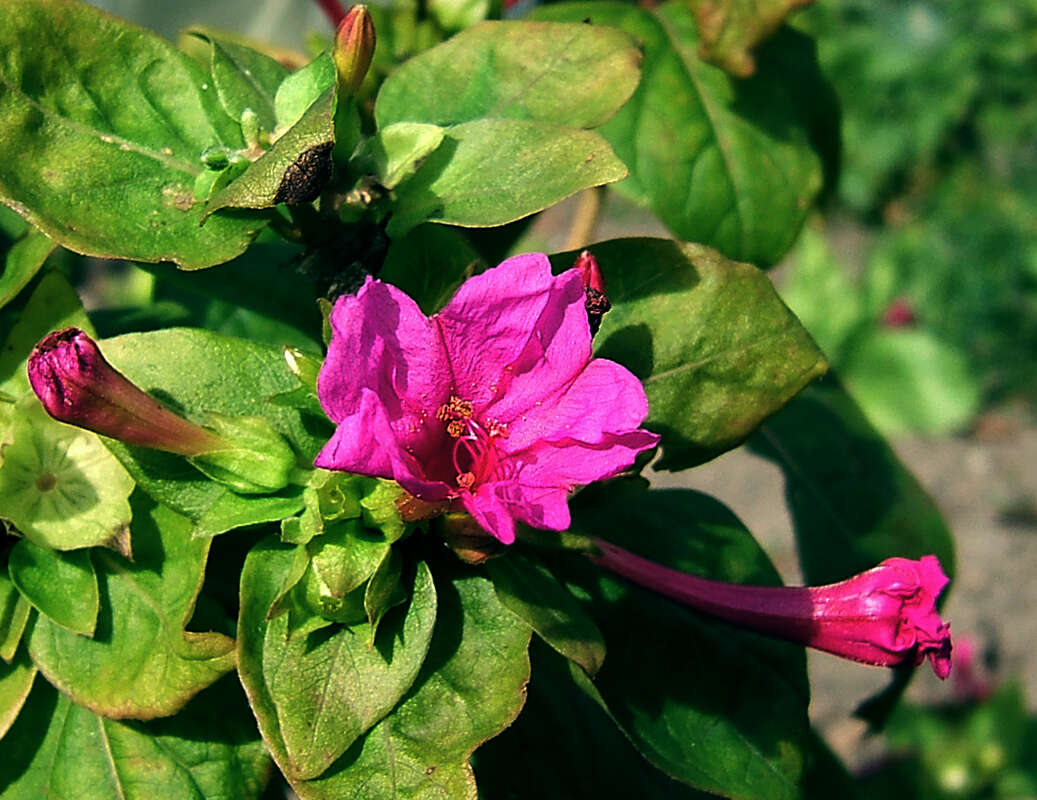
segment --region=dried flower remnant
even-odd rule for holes
[[[592,358],[582,276],[574,269],[554,277],[544,254],[519,255],[466,282],[442,311],[427,318],[412,299],[390,285],[369,278],[356,296],[339,297],[330,319],[334,335],[318,383],[318,397],[338,429],[314,462],[319,467],[395,479],[408,492],[426,503],[445,502],[472,515],[480,527],[505,543],[514,541],[516,520],[544,529],[563,530],[569,526],[568,494],[574,487],[609,477],[629,467],[639,453],[656,445],[658,436],[638,428],[649,412],[644,391],[636,377],[616,362]]]
[[[865,664],[891,667],[910,663],[918,666],[928,656],[934,673],[943,680],[951,671],[951,627],[940,619],[934,603],[949,581],[936,557],[928,555],[916,560],[893,558],[839,583],[816,587],[757,587],[709,580],[665,567],[596,538],[600,554],[591,558],[594,562],[634,582],[699,611],[752,630],[795,642]]]
[[[596,334],[603,317],[612,307],[605,291],[604,279],[601,272],[600,267],[592,253],[587,250],[583,250],[575,261],[574,266],[580,273],[583,279],[585,295],[585,303],[592,337]]]

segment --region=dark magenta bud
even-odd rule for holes
[[[50,334],[38,343],[28,359],[27,373],[31,386],[48,414],[59,421],[89,430],[127,443],[188,456],[194,456],[222,445],[220,437],[176,415],[139,388],[108,363],[93,340],[79,328],[68,328]]]

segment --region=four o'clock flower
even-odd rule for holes
[[[709,580],[667,568],[597,538],[593,541],[600,551],[592,561],[640,585],[671,598],[694,609],[756,631],[795,642],[856,661],[877,666],[919,665],[927,656],[937,677],[946,678],[951,670],[951,629],[938,615],[934,603],[949,581],[935,556],[927,555],[918,560],[891,557],[872,569],[835,584],[817,587],[754,587]]]
[[[467,281],[441,312],[427,318],[410,297],[388,284],[370,278],[356,296],[340,296],[330,316],[333,336],[318,382],[318,398],[338,429],[316,459],[316,466],[394,479],[417,499],[469,512],[481,528],[506,544],[514,541],[516,520],[539,528],[563,530],[569,526],[568,494],[574,487],[612,476],[630,466],[638,454],[656,445],[658,436],[638,428],[649,412],[644,390],[635,376],[616,362],[592,358],[583,279],[576,268],[553,277],[546,255],[519,255]]]

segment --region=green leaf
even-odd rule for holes
[[[0,740],[7,733],[18,716],[31,690],[37,671],[26,651],[23,647],[18,653],[17,658],[10,663],[0,662]]]
[[[333,86],[310,106],[299,120],[281,136],[240,175],[214,196],[206,206],[205,217],[223,208],[268,208],[280,203],[302,203],[314,200],[331,176],[331,152],[334,142],[334,118],[336,94]]]
[[[220,269],[192,272],[174,271],[162,266],[142,266],[146,270],[161,279],[156,287],[156,298],[165,297],[190,304],[197,304],[199,296],[220,300],[228,306],[251,310],[266,319],[275,320],[292,326],[313,343],[309,349],[318,349],[316,343],[320,341],[320,316],[316,300],[319,294],[313,282],[295,268],[295,262],[303,249],[297,245],[279,241],[258,241],[239,257],[222,265]],[[205,328],[217,324],[207,319]],[[271,286],[278,286],[276,293],[269,290]]]
[[[577,128],[592,128],[602,124],[631,96],[639,80],[640,53],[631,38],[623,32],[579,24],[561,24],[538,22],[484,22],[407,61],[384,82],[377,97],[375,115],[379,129],[395,122],[412,121],[448,126],[484,118],[529,120]]]
[[[438,126],[421,123],[404,122],[387,125],[373,136],[363,141],[358,152],[350,162],[351,169],[358,174],[373,174],[382,186],[391,190],[412,175],[443,140],[444,129]]]
[[[143,494],[134,494],[133,563],[106,551],[95,551],[94,558],[101,594],[101,606],[92,640],[62,628],[45,617],[38,617],[29,634],[30,655],[47,679],[81,705],[110,718],[150,718],[174,714],[195,694],[234,667],[233,641],[222,634],[184,631],[201,587],[210,540],[191,536],[191,523],[163,506],[153,506]]]
[[[37,546],[58,550],[70,550],[101,545],[126,553],[126,540],[131,511],[128,499],[134,487],[133,480],[95,433],[54,421],[44,410],[35,396],[29,395],[15,406],[15,418],[0,442],[0,496],[4,497],[0,517]]]
[[[483,745],[474,756],[480,797],[486,800],[533,797],[543,800],[599,800],[610,797],[635,797],[645,800],[705,800],[715,796],[703,794],[664,775],[641,756],[611,718],[592,682],[575,666],[536,642],[531,647],[533,668],[527,701],[517,720],[499,736]],[[516,768],[516,755],[521,753],[521,768]]]
[[[286,77],[278,88],[275,100],[276,119],[280,128],[288,128],[296,124],[302,117],[306,110],[332,87],[336,84],[337,72],[330,51],[326,51],[306,65]]]
[[[591,248],[603,271],[612,308],[605,316],[596,339],[596,355],[619,361],[643,380],[651,409],[647,425],[662,434],[663,455],[656,468],[678,470],[706,461],[741,442],[764,420],[828,367],[809,335],[779,299],[766,275],[751,265],[730,261],[709,248],[664,240],[628,239],[605,242]],[[551,256],[556,270],[572,267],[576,251]]]
[[[908,432],[930,435],[947,434],[961,429],[971,421],[980,409],[981,389],[961,350],[940,340],[925,330],[892,330],[872,329],[848,345],[839,372],[868,419],[885,436]]]
[[[575,599],[562,585],[546,566],[514,552],[507,552],[503,557],[488,560],[487,568],[501,603],[530,626],[547,643],[559,653],[578,664],[592,676],[597,673],[605,659],[606,645],[598,628]]]
[[[26,599],[43,614],[56,623],[74,632],[87,636],[93,636],[99,605],[99,598],[97,578],[87,550],[60,552],[39,547],[28,540],[21,540],[11,550],[8,567],[11,580]]]
[[[379,279],[395,285],[415,300],[425,314],[430,315],[442,308],[466,278],[483,270],[486,265],[458,232],[439,225],[421,225],[391,242]]]
[[[402,569],[402,559],[397,550],[390,548],[367,583],[363,598],[364,608],[370,627],[373,643],[380,622],[386,612],[407,599],[401,583]]]
[[[628,173],[604,139],[596,133],[538,121],[515,119],[482,119],[449,127],[440,147],[431,154],[419,170],[397,190],[394,214],[387,230],[395,238],[424,220],[470,227],[502,225],[544,209],[585,188],[620,180]]]
[[[36,343],[49,332],[72,326],[78,327],[92,334],[93,329],[76,292],[63,273],[56,271],[46,271],[42,277],[9,333],[0,353],[0,392],[14,396],[21,396],[30,390],[25,368],[28,357]]]
[[[197,65],[162,39],[86,5],[58,0],[9,0],[0,19],[0,50],[8,56],[0,66],[0,197],[52,239],[74,251],[91,255],[145,261],[171,260],[188,269],[225,262],[243,251],[266,221],[256,215],[216,214],[201,228],[202,209],[193,196],[194,179],[205,169],[200,157],[209,146],[241,147],[241,130],[222,110],[214,88]]]
[[[44,797],[83,800],[182,798],[186,800],[258,800],[269,775],[269,761],[233,679],[227,679],[189,704],[178,716],[145,724],[115,721],[76,705],[43,681],[37,682],[5,745],[5,757],[0,764],[0,791],[7,800],[37,800]]]
[[[822,183],[822,164],[811,143],[820,98],[826,97],[827,87],[819,73],[810,40],[790,30],[766,45],[768,64],[750,79],[735,81],[718,68],[699,60],[695,53],[700,41],[688,2],[672,0],[649,10],[632,4],[601,1],[548,5],[537,10],[537,18],[574,21],[587,19],[596,24],[618,27],[635,36],[645,54],[644,78],[628,104],[600,130],[632,172],[630,180],[618,188],[651,207],[677,238],[714,246],[730,257],[764,265],[776,262],[792,244]],[[835,128],[837,120],[825,117],[826,128]]]
[[[588,563],[567,565],[574,581],[590,594],[590,609],[605,635],[610,653],[594,682],[609,710],[640,751],[663,771],[695,787],[727,797],[760,800],[798,798],[809,732],[806,710],[809,697],[803,649],[743,631],[686,610],[671,601],[612,576]],[[599,536],[666,566],[716,579],[759,584],[780,584],[777,573],[753,538],[727,508],[710,497],[686,490],[645,491],[639,481],[620,481],[588,488],[574,500],[574,530]]]
[[[278,581],[263,577],[267,573],[286,575],[293,557],[292,549],[258,547],[250,554],[242,576],[243,608],[239,649],[242,680],[252,696],[260,687],[269,698],[275,717],[268,722],[276,728],[286,756],[281,766],[288,776],[300,779],[316,777],[394,707],[414,681],[427,652],[436,616],[436,592],[426,566],[419,564],[407,613],[383,621],[373,642],[367,624],[334,627],[290,636],[288,614],[281,614],[263,626],[246,625],[249,620],[262,619],[274,598],[263,592],[254,595],[243,588],[251,581],[270,588]],[[262,644],[253,641],[252,636],[262,636]]]
[[[11,662],[14,658],[23,633],[28,621],[32,608],[28,601],[20,593],[11,580],[6,567],[0,568],[0,659],[6,662]]]
[[[755,452],[775,462],[785,474],[787,501],[793,516],[801,565],[808,584],[830,584],[872,567],[888,557],[918,558],[929,553],[938,556],[947,575],[954,576],[954,542],[937,507],[881,436],[873,428],[834,376],[803,392],[782,411],[764,423],[749,444]]]
[[[128,378],[184,415],[202,420],[206,412],[266,417],[277,431],[288,438],[302,463],[310,463],[324,442],[320,431],[312,432],[300,412],[268,401],[271,396],[296,388],[299,383],[287,367],[282,350],[196,329],[172,329],[130,334],[103,341],[102,348],[109,361]],[[291,487],[271,495],[240,496],[211,481],[178,456],[108,441],[108,446],[147,492],[194,522],[196,535],[213,535],[241,526],[285,519],[302,509],[302,487]]]
[[[531,630],[498,602],[491,583],[469,568],[442,562],[435,564],[438,610],[435,634],[424,666],[408,696],[393,712],[341,757],[324,775],[312,781],[292,781],[301,800],[339,800],[344,797],[372,797],[402,800],[436,797],[476,799],[476,789],[468,760],[474,749],[510,724],[522,708],[529,674],[528,648]]]
[[[39,270],[55,247],[55,243],[42,232],[31,230],[14,243],[8,251],[5,257],[3,269],[0,275],[0,309],[19,293]]]
[[[490,11],[491,5],[490,0],[429,0],[428,9],[440,26],[446,30],[453,31],[469,28],[486,19]]]
[[[193,37],[207,43],[209,51],[208,67],[221,104],[231,120],[240,123],[244,110],[249,109],[258,116],[260,126],[268,133],[273,131],[277,123],[274,100],[278,87],[289,74],[288,69],[274,59],[231,38],[221,36],[205,29],[196,27],[184,31],[182,38]],[[187,46],[188,53],[195,48]]]
[[[748,77],[755,72],[755,62],[749,51],[781,25],[786,16],[799,7],[809,4],[812,0],[691,0],[701,36],[699,54],[702,58],[720,66],[733,75],[739,77]]]

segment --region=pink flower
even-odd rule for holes
[[[338,429],[316,459],[315,466],[393,479],[420,500],[468,511],[482,528],[506,544],[514,541],[516,519],[538,528],[562,530],[569,526],[568,494],[575,486],[610,477],[630,466],[639,453],[656,445],[658,436],[638,428],[649,411],[641,383],[621,365],[592,357],[583,281],[577,269],[553,277],[546,255],[516,256],[466,282],[442,311],[427,318],[412,299],[390,285],[369,278],[356,296],[340,296],[330,317],[333,336],[318,382],[319,401]]]
[[[940,619],[934,603],[948,581],[936,556],[928,555],[916,560],[892,558],[867,571],[835,584],[817,587],[754,587],[709,580],[667,568],[598,539],[594,540],[601,553],[592,561],[638,584],[700,611],[755,631],[782,638],[866,664],[891,667],[906,663],[920,664],[927,656],[937,677],[946,678],[951,670],[951,627]]]

